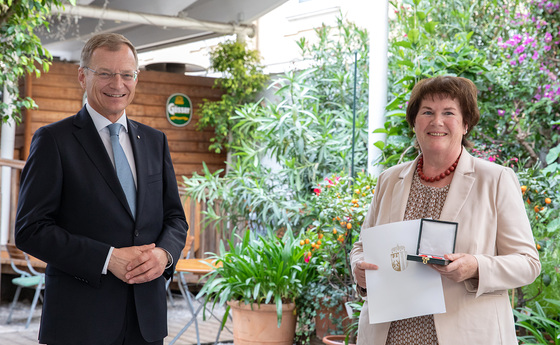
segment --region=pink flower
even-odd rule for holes
[[[539,57],[538,51],[534,51],[533,56],[532,54],[532,58],[533,60],[537,60]]]
[[[545,52],[546,51],[550,51],[551,47],[552,46],[547,46],[549,45],[545,46],[544,47]]]
[[[504,110],[500,109],[498,111],[498,115],[500,116],[504,116],[505,112]]]
[[[527,45],[535,41],[536,40],[532,37],[528,35],[527,35],[523,43],[525,45]]]
[[[319,196],[321,192],[321,189],[319,188],[315,188],[314,191],[315,192],[317,196]]]
[[[517,63],[517,61],[515,60],[511,60],[510,63],[510,65],[515,66]]]
[[[552,41],[552,35],[548,32],[546,32],[545,36],[544,41],[548,43],[548,42]]]
[[[306,262],[304,263],[309,263],[310,259],[311,258],[307,255],[305,255],[304,261]]]

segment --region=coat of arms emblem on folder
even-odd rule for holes
[[[392,248],[391,249],[391,260],[392,268],[396,271],[404,271],[407,267],[408,265],[406,248],[403,246],[397,244],[397,246]]]

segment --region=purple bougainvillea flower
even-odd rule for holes
[[[505,111],[501,109],[498,110],[498,115],[500,116],[504,116],[505,115]]]
[[[523,43],[525,45],[527,45],[535,41],[535,38],[528,35],[527,35]]]

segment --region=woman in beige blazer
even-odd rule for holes
[[[361,229],[392,222],[429,217],[458,223],[455,254],[447,254],[445,258],[452,261],[448,266],[430,265],[441,273],[447,313],[438,314],[379,324],[369,324],[367,300],[364,304],[359,322],[358,345],[433,345],[480,345],[517,344],[512,313],[507,290],[532,283],[540,272],[540,264],[517,178],[513,170],[472,156],[465,149],[472,144],[464,138],[478,121],[479,114],[476,102],[476,87],[468,79],[446,76],[422,80],[413,89],[407,109],[407,121],[414,128],[421,155],[413,161],[395,166],[383,172],[379,177],[374,199]],[[365,263],[361,239],[355,243],[351,253],[352,270],[360,291],[366,295],[365,270],[377,270],[375,263]]]

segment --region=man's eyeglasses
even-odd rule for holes
[[[128,81],[126,82],[134,81],[136,80],[138,75],[138,71],[125,72],[121,73],[99,72],[92,69],[88,67],[82,67],[94,73],[94,75],[103,80],[110,80],[117,75],[120,75],[123,81]]]

